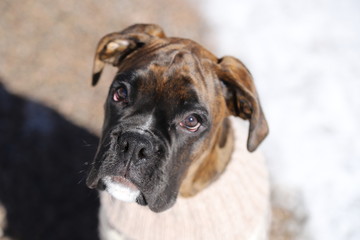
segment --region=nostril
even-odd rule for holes
[[[125,140],[120,143],[120,148],[122,152],[127,152],[129,149],[129,145],[128,141]]]
[[[145,159],[147,157],[146,150],[147,149],[144,148],[140,149],[140,150],[138,154],[138,158],[141,159]]]

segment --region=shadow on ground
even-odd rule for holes
[[[55,111],[42,105],[9,93],[1,84],[0,79],[0,203],[5,207],[7,214],[7,226],[5,230],[5,236],[19,240],[24,239],[28,240],[37,239],[97,239],[97,215],[99,204],[96,191],[89,190],[85,185],[85,172],[87,168],[86,164],[93,158],[98,138],[82,128],[75,125],[65,119]]]
[[[107,33],[121,30],[135,23],[155,23],[161,25],[169,36],[178,36],[193,39],[203,43],[208,39],[204,36],[208,28],[194,7],[185,1],[177,0],[170,1],[162,0],[147,1],[141,0],[116,0],[102,1],[84,0],[80,1],[12,0],[1,0],[0,7],[0,36],[0,75],[7,90],[0,86],[0,240],[2,240],[2,205],[6,208],[8,227],[5,235],[17,240],[46,239],[96,239],[98,202],[97,193],[86,188],[83,179],[85,175],[82,171],[87,167],[83,164],[92,160],[98,139],[79,125],[94,133],[100,133],[103,113],[103,104],[113,75],[105,69],[102,79],[96,88],[90,88],[90,80],[95,47],[100,38]],[[36,99],[41,105],[28,99]]]

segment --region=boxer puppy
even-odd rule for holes
[[[105,105],[105,117],[102,134],[96,155],[87,179],[87,186],[107,191],[115,198],[148,206],[153,212],[160,212],[172,207],[178,196],[190,197],[202,190],[219,177],[228,164],[233,148],[233,138],[232,129],[228,117],[233,115],[250,121],[247,148],[252,153],[268,134],[268,128],[251,75],[242,62],[235,58],[227,56],[219,59],[196,42],[186,39],[167,37],[159,26],[151,24],[136,24],[122,31],[109,34],[103,37],[98,44],[93,67],[93,85],[97,84],[105,64],[111,64],[119,69],[111,85]]]

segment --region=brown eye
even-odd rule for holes
[[[196,116],[192,114],[192,115],[187,116],[184,120],[180,122],[180,126],[187,129],[188,130],[192,132],[196,132],[199,128],[201,125],[200,121],[199,120]]]
[[[113,95],[113,100],[116,102],[127,102],[128,93],[126,88],[125,87],[121,87],[117,89],[116,89]]]

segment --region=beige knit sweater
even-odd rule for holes
[[[233,119],[233,126],[235,130],[235,149],[231,161],[223,175],[215,182],[194,197],[188,198],[179,198],[173,207],[163,213],[155,213],[145,207],[132,203],[125,203],[114,199],[105,192],[101,192],[100,229],[101,238],[107,240],[124,239],[147,240],[174,240],[178,239],[191,240],[208,240],[217,239],[226,240],[231,239],[244,240],[267,239],[267,230],[269,222],[270,213],[268,177],[263,158],[259,152],[249,153],[246,149],[245,140],[246,130],[243,123]]]

